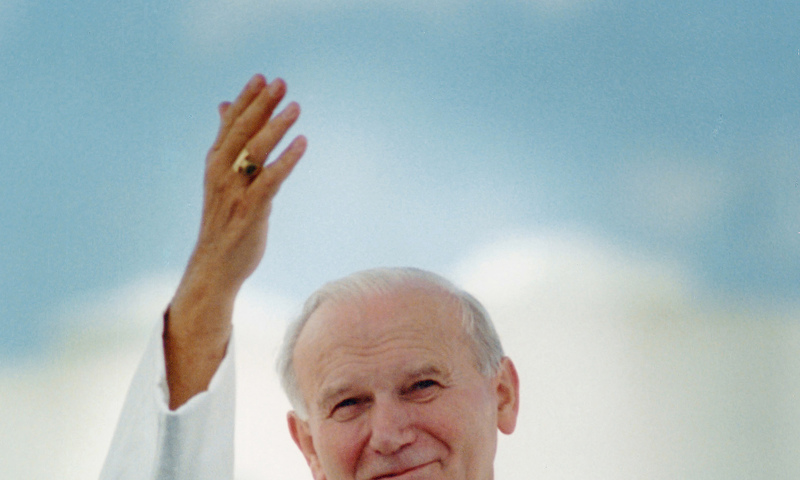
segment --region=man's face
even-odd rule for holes
[[[488,480],[492,478],[498,428],[507,433],[513,431],[518,400],[516,373],[509,359],[505,359],[500,374],[488,379],[478,371],[475,357],[462,326],[460,309],[454,299],[430,288],[409,286],[389,295],[375,295],[344,302],[325,302],[313,313],[302,332],[295,351],[295,363],[299,384],[308,408],[309,417],[305,422],[290,412],[289,422],[292,435],[308,461],[316,480],[437,479],[463,479]]]

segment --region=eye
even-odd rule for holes
[[[349,398],[340,402],[334,406],[334,411],[341,408],[345,408],[351,406],[357,405],[359,401],[355,398]]]
[[[339,402],[331,409],[330,418],[340,422],[350,420],[358,416],[364,409],[368,402],[366,398],[351,397]]]
[[[417,382],[413,384],[410,390],[413,391],[419,391],[427,389],[433,387],[438,386],[438,382],[434,380],[428,379]]]
[[[403,392],[404,396],[410,400],[422,402],[426,402],[435,398],[439,392],[442,386],[438,381],[431,379],[420,380],[412,384]]]

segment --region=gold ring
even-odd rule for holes
[[[245,147],[240,153],[233,164],[232,169],[237,172],[242,174],[248,177],[254,176],[259,170],[261,168],[259,164],[250,161],[250,154]]]

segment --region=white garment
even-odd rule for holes
[[[121,413],[107,458],[100,475],[100,480],[233,480],[233,460],[235,392],[235,371],[233,357],[233,340],[229,343],[226,355],[211,381],[207,391],[197,394],[174,412],[168,409],[169,396],[162,339],[163,323],[154,332],[132,382]]]

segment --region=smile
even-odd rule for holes
[[[371,480],[393,479],[397,479],[412,475],[420,471],[426,467],[436,462],[431,462],[423,464],[404,470],[400,471],[382,475],[375,477]]]

